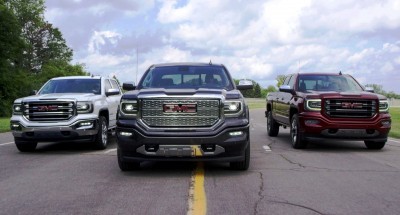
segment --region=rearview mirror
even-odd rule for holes
[[[365,91],[369,92],[374,93],[374,88],[372,87],[365,87]]]
[[[279,91],[283,92],[292,93],[295,91],[288,85],[282,85],[279,87]]]
[[[253,89],[253,82],[249,80],[240,80],[238,86],[237,84],[237,89],[241,90],[252,89]]]
[[[128,91],[135,90],[136,88],[135,83],[133,82],[126,82],[128,83],[123,83],[122,87],[123,89],[124,90]]]
[[[110,89],[106,92],[106,96],[116,95],[120,94],[120,91],[117,89]]]

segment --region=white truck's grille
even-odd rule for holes
[[[75,115],[75,106],[73,101],[37,101],[33,102],[23,102],[23,114],[27,120],[32,121],[64,121],[68,120]]]

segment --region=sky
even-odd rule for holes
[[[120,82],[137,82],[147,68],[153,64],[173,62],[211,62],[215,64],[224,64],[235,79],[253,79],[266,89],[269,85],[277,86],[276,76],[301,72],[351,73],[362,85],[371,84],[382,85],[384,91],[400,94],[400,0],[317,0],[164,0],[46,0],[45,19],[60,29],[68,45],[74,52],[73,63],[84,64],[86,69],[93,75],[116,76]]]

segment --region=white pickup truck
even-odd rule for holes
[[[122,92],[118,82],[114,79],[102,77],[80,76],[64,77],[54,78],[45,83],[41,89],[32,96],[16,99],[13,105],[13,114],[10,120],[10,125],[14,138],[16,146],[20,152],[35,151],[38,142],[68,141],[75,140],[84,140],[92,142],[95,149],[106,149],[108,140],[108,132],[116,127],[116,116]]]

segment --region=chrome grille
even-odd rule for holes
[[[218,122],[220,118],[220,100],[216,99],[174,99],[143,99],[141,102],[141,113],[142,121],[147,125],[151,127],[210,127]],[[178,112],[164,112],[163,108],[165,104],[170,105],[172,104],[177,105],[196,105],[196,112],[192,113]]]
[[[374,100],[359,100],[339,99],[327,99],[329,100],[325,100],[325,111],[328,116],[336,118],[370,118],[374,116],[377,111],[376,101]]]
[[[73,101],[40,101],[38,102],[27,102],[23,103],[23,113],[26,119],[30,121],[62,121],[69,120],[75,113],[75,106]]]

